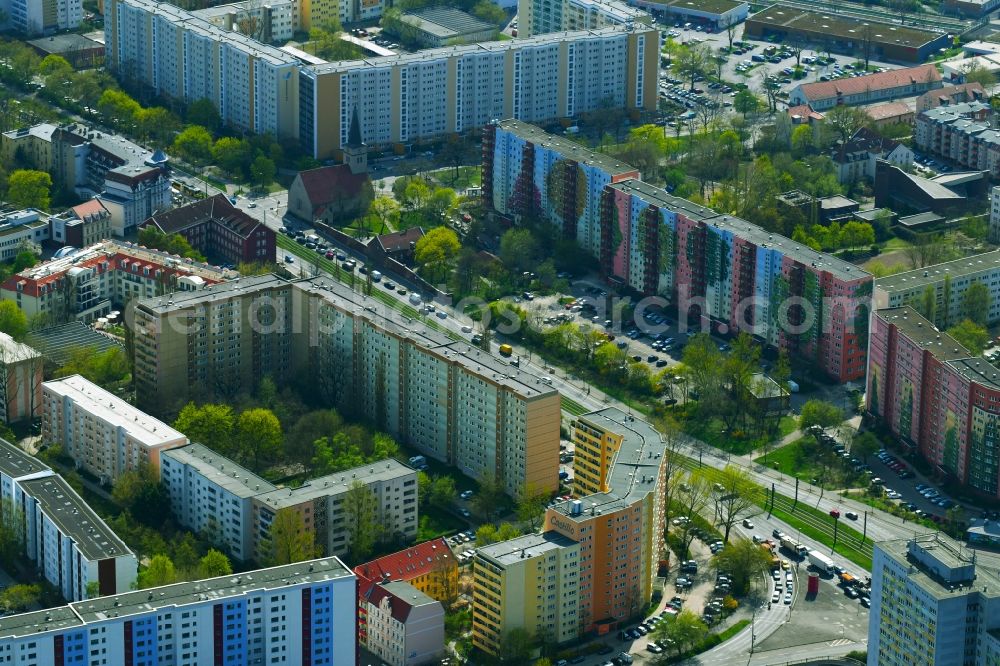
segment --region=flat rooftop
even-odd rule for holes
[[[506,119],[497,123],[497,127],[517,136],[533,144],[542,146],[559,153],[567,158],[582,164],[597,166],[612,175],[621,174],[638,170],[634,167],[603,153],[595,152],[580,144],[563,137],[549,133],[532,124],[513,119]]]
[[[194,443],[162,452],[162,456],[189,466],[215,484],[238,497],[247,498],[278,489],[274,485],[245,468],[201,444]]]
[[[401,14],[400,20],[434,36],[446,39],[474,33],[489,31],[496,31],[498,27],[463,11],[451,7],[441,6],[431,6]]]
[[[407,582],[403,581],[391,581],[393,582],[380,583],[381,587],[410,606],[415,607],[438,603],[438,602],[425,593],[417,589]]]
[[[649,24],[652,19],[648,13],[619,0],[570,0],[570,4],[593,11],[599,12],[605,16],[621,22],[634,21]]]
[[[714,14],[723,14],[749,3],[730,0],[644,0],[647,2],[652,2],[678,12],[693,11],[699,11]]]
[[[1000,369],[990,363],[981,357],[968,357],[968,358],[953,360],[948,364],[964,377],[972,381],[987,387],[1000,390]]]
[[[909,339],[917,346],[930,351],[939,361],[948,361],[968,358],[973,355],[956,340],[946,333],[940,331],[928,320],[921,315],[911,306],[896,307],[877,310],[875,316],[884,321],[895,326]]]
[[[953,280],[960,277],[976,275],[981,273],[1000,269],[1000,249],[989,252],[971,256],[882,278],[876,278],[875,283],[876,288],[887,292],[908,291],[915,289],[921,289],[928,285],[943,281],[946,275],[950,275]]]
[[[548,531],[540,534],[528,534],[507,541],[491,544],[477,549],[477,555],[501,567],[509,566],[529,557],[538,556],[557,549],[575,545],[577,542],[565,536],[554,531]]]
[[[484,379],[527,398],[534,398],[557,393],[554,388],[541,382],[540,377],[510,365],[504,360],[469,343],[455,340],[426,326],[423,322],[408,318],[373,299],[328,276],[289,281],[274,275],[262,275],[212,285],[198,291],[176,292],[168,296],[156,297],[139,301],[138,307],[160,316],[179,310],[226,301],[238,295],[269,289],[293,288],[303,295],[321,298],[334,307],[350,314],[357,320],[365,321],[373,327],[407,340],[449,362],[460,365]]]
[[[914,48],[920,47],[941,37],[941,33],[873,21],[864,21],[850,17],[824,12],[815,12],[783,5],[779,3],[750,16],[747,21],[753,21],[776,30],[796,30],[819,34],[832,35],[839,38],[856,40],[860,39],[864,23],[868,23],[875,29],[871,42]]]
[[[83,555],[90,560],[98,560],[122,556],[131,553],[127,546],[71,487],[63,478],[57,475],[52,475],[18,482],[24,491],[36,499],[43,511],[57,526],[61,533],[72,538]]]
[[[918,535],[912,538],[878,542],[874,546],[907,570],[906,578],[937,600],[974,592],[992,597],[1000,595],[1000,577],[997,570],[1000,558],[978,550],[973,550],[937,532]],[[960,572],[973,571],[975,580],[956,582],[949,581],[939,574],[946,570]],[[910,554],[911,546],[922,552],[924,561]],[[927,561],[939,563],[941,569],[936,571],[927,565]]]
[[[51,472],[50,468],[39,460],[27,453],[18,446],[0,438],[0,474],[16,479],[41,472]]]
[[[83,35],[72,33],[66,33],[28,41],[27,43],[32,46],[41,51],[52,54],[69,53],[82,50],[103,48],[103,44],[97,42]]]
[[[7,616],[0,618],[0,639],[23,637],[53,631],[64,631],[72,628],[81,627],[85,624],[76,613],[68,606],[63,606]]]
[[[310,480],[298,488],[277,488],[271,491],[256,495],[256,500],[278,510],[328,496],[347,492],[353,483],[361,482],[366,485],[377,482],[387,481],[416,474],[415,470],[393,459],[386,459]]]
[[[585,520],[598,513],[602,514],[628,507],[654,490],[661,460],[665,452],[665,443],[660,433],[643,419],[634,417],[613,406],[578,416],[577,420],[601,430],[613,432],[624,437],[608,473],[607,484],[608,492],[589,495],[577,499],[583,504],[581,513],[573,515],[574,500],[559,503],[550,509],[572,520]]]
[[[569,42],[581,42],[589,38],[626,37],[629,33],[621,26],[613,26],[598,29],[547,33],[526,38],[433,48],[410,53],[353,60],[339,61],[303,68],[303,74],[313,77],[349,71],[382,67],[391,67],[436,62],[452,57],[461,57],[468,54],[491,53],[501,53]],[[645,32],[654,28],[636,25],[636,31]]]
[[[671,195],[664,190],[635,179],[627,179],[608,186],[622,192],[640,196],[650,204],[682,214],[689,219],[709,225],[748,241],[761,248],[776,249],[793,261],[827,272],[844,281],[851,281],[867,277],[869,273],[857,266],[834,256],[816,251],[779,234],[775,234],[749,222],[733,216],[721,215],[713,210]]]
[[[3,133],[4,137],[10,139],[19,139],[29,136],[46,141],[51,141],[53,133],[57,130],[57,125],[49,123],[42,123],[30,127],[11,130]]]
[[[290,585],[320,583],[354,576],[353,572],[336,556],[227,576],[171,585],[104,597],[70,604],[73,611],[85,622],[98,622],[109,618],[142,614],[158,608],[177,607],[244,595],[257,591],[285,587]],[[0,632],[3,625],[0,620]]]
[[[136,440],[147,446],[155,446],[187,438],[183,434],[161,421],[154,418],[106,390],[79,375],[73,375],[64,378],[45,382],[43,387],[65,399],[71,400],[80,408],[107,422],[123,429]]]

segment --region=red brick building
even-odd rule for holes
[[[152,225],[164,234],[179,234],[186,238],[192,247],[214,260],[236,264],[243,262],[276,262],[276,244],[275,233],[262,222],[233,206],[224,195],[219,194],[191,204],[150,217],[140,227],[145,228]]]

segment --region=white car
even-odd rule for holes
[[[781,598],[781,592],[777,590],[775,590],[772,595],[771,599],[772,603],[776,603],[780,602]]]
[[[461,328],[462,333],[466,333],[467,334],[472,332],[472,327],[467,325],[463,325]]]
[[[784,604],[787,605],[792,605],[793,595],[791,592],[787,592],[784,596]]]

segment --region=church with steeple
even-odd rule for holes
[[[367,173],[368,169],[367,162],[367,145],[363,142],[358,111],[355,105],[352,115],[347,144],[342,148],[343,152],[343,161],[350,169],[352,174]]]
[[[308,223],[319,221],[334,225],[346,223],[364,214],[374,197],[374,191],[368,175],[367,146],[364,142],[358,112],[356,107],[353,113],[347,142],[342,149],[342,164],[327,166],[300,172],[289,188],[288,201],[288,213]]]

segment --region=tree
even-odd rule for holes
[[[350,537],[350,544],[349,549],[351,561],[357,563],[365,561],[373,553],[378,527],[376,523],[377,500],[373,491],[366,485],[356,480],[350,486],[344,498],[342,508]]]
[[[541,249],[538,241],[529,229],[523,228],[512,228],[505,232],[501,238],[499,255],[504,264],[509,270],[518,273],[529,270],[535,267]]]
[[[715,505],[715,510],[718,525],[723,532],[724,541],[728,542],[731,530],[736,523],[754,512],[758,503],[763,497],[762,488],[756,484],[747,470],[728,464],[723,470],[711,470],[708,477],[713,483],[712,499]]]
[[[516,525],[507,522],[503,522],[498,525],[490,523],[485,523],[478,528],[476,532],[476,539],[477,547],[494,543],[506,541],[520,536],[521,532]]]
[[[236,177],[244,175],[245,170],[251,161],[252,153],[252,147],[248,141],[231,137],[222,137],[216,141],[212,149],[212,158],[218,166],[231,176]]]
[[[428,214],[432,217],[435,224],[446,214],[453,209],[457,201],[457,197],[455,192],[452,188],[442,187],[434,189],[430,196],[426,206]]]
[[[0,595],[0,606],[8,613],[22,613],[38,605],[41,598],[41,586],[37,584],[17,584],[6,588]]]
[[[528,484],[522,490],[518,498],[516,506],[516,513],[518,521],[528,524],[530,531],[534,532],[540,527],[545,511],[548,499],[548,495],[543,492],[536,491],[532,485]]]
[[[112,493],[113,500],[141,521],[152,526],[160,526],[169,514],[170,508],[169,496],[160,481],[157,471],[150,464],[141,464],[138,469],[125,472],[114,482]]]
[[[188,162],[198,165],[206,163],[212,156],[212,136],[207,128],[199,125],[188,125],[175,139],[173,145],[173,151]]]
[[[254,408],[242,412],[236,421],[235,434],[236,446],[242,460],[249,462],[252,469],[260,471],[268,466],[276,460],[282,448],[283,436],[280,422],[271,410],[260,408]]]
[[[42,77],[49,77],[55,75],[61,75],[65,76],[70,75],[74,72],[72,65],[66,59],[59,55],[51,54],[42,59],[37,71]]]
[[[428,496],[427,500],[430,505],[442,509],[449,507],[454,503],[457,496],[458,495],[454,479],[450,476],[441,476],[432,480],[426,490]],[[422,472],[420,474],[427,475]]]
[[[489,0],[479,0],[472,8],[470,13],[482,20],[488,23],[499,26],[505,22],[507,15],[505,11],[499,6]]]
[[[708,634],[708,627],[693,611],[685,609],[656,628],[652,635],[654,640],[666,639],[671,641],[678,654],[682,653],[703,640]]]
[[[116,346],[101,352],[92,347],[71,347],[68,351],[68,357],[65,363],[54,371],[54,377],[63,377],[78,374],[108,390],[116,390],[130,375],[129,361],[121,347]]]
[[[23,340],[27,334],[29,329],[27,318],[15,301],[4,300],[0,302],[0,332],[6,333],[16,340]]]
[[[200,126],[208,130],[209,132],[217,130],[221,125],[221,117],[214,103],[210,100],[205,98],[192,101],[187,107],[186,114],[186,121],[193,126]]]
[[[739,594],[747,594],[752,581],[763,576],[770,567],[771,557],[766,550],[748,539],[739,539],[729,544],[713,557],[713,563],[717,570],[728,572],[732,576],[733,590]]]
[[[486,517],[490,517],[501,511],[506,501],[506,494],[502,483],[490,472],[486,471],[482,475],[479,488],[472,500],[472,504],[476,512]]]
[[[382,195],[374,198],[371,203],[368,210],[368,214],[376,218],[381,224],[381,233],[388,232],[398,225],[400,213],[400,208],[398,203],[390,197]]]
[[[213,548],[208,550],[205,556],[200,559],[198,565],[198,575],[200,579],[212,578],[229,575],[233,573],[232,567],[229,558],[223,553]]]
[[[408,180],[403,191],[403,195],[400,202],[409,210],[417,210],[421,209],[426,205],[430,198],[431,192],[430,188],[424,180],[419,178],[413,178]]]
[[[161,232],[153,223],[139,229],[138,239],[139,243],[146,247],[157,249],[186,258],[204,262],[206,258],[191,246],[189,240],[179,233],[168,234]]]
[[[140,571],[138,575],[137,585],[138,589],[145,589],[172,584],[178,581],[173,561],[167,555],[161,554],[157,554],[151,558],[147,567],[144,571]]]
[[[941,234],[921,234],[916,236],[911,245],[903,250],[913,269],[922,268],[945,261],[954,251],[952,244],[946,242]]]
[[[968,64],[963,67],[963,77],[966,83],[978,83],[982,85],[987,94],[991,94],[994,87],[997,83],[997,79],[993,72],[986,68],[977,60],[971,60]]]
[[[9,566],[21,560],[25,555],[26,536],[25,531],[25,518],[23,510],[10,497],[4,497],[0,502],[0,560],[5,566]]]
[[[987,326],[991,304],[991,299],[988,287],[980,282],[975,282],[968,287],[962,296],[961,307],[962,316],[983,327]]]
[[[142,108],[135,100],[119,89],[109,88],[102,93],[97,105],[97,110],[108,124],[120,130],[131,130],[134,125],[136,116]]]
[[[199,407],[192,402],[184,406],[172,426],[187,436],[191,441],[200,443],[224,455],[231,455],[235,454],[234,439],[234,434],[236,419],[230,406],[219,404],[206,404]]]
[[[144,140],[151,140],[160,145],[169,146],[180,126],[178,118],[164,107],[151,107],[139,110],[135,115],[136,132]]]
[[[736,93],[733,99],[733,108],[745,117],[755,113],[761,108],[761,99],[749,89],[743,89]]]
[[[20,169],[12,172],[7,179],[7,198],[10,204],[18,208],[34,208],[44,211],[50,207],[50,192],[52,185],[51,176],[46,172],[27,169]]]
[[[969,319],[965,319],[947,330],[947,333],[975,356],[979,356],[989,346],[990,340],[989,331],[985,328]]]
[[[802,406],[799,426],[801,430],[805,430],[813,426],[818,426],[825,429],[838,425],[844,421],[844,415],[842,410],[832,403],[817,399],[811,399]]]
[[[858,129],[871,124],[871,119],[864,110],[858,107],[843,105],[838,105],[825,113],[823,126],[831,130],[842,143],[846,143]]]
[[[522,666],[530,661],[531,656],[536,646],[536,639],[529,631],[523,628],[513,628],[501,636],[499,653],[501,657],[501,663],[505,666]]]
[[[262,155],[255,158],[250,167],[250,173],[252,181],[258,185],[262,191],[273,181],[276,174],[276,164],[270,159]]]
[[[285,508],[277,511],[268,530],[268,535],[263,546],[263,553],[258,554],[272,566],[284,565],[311,559],[318,554],[318,549],[315,543],[315,532],[313,528],[307,528],[304,523],[302,515],[294,508]]]
[[[448,265],[458,253],[461,248],[460,242],[456,233],[448,227],[440,226],[430,230],[416,242],[414,259],[422,268],[429,282],[444,280],[448,269]]]
[[[840,246],[846,248],[852,249],[862,247],[868,247],[875,243],[875,234],[872,225],[864,222],[853,221],[845,223],[841,228],[840,237]]]
[[[851,450],[851,454],[866,462],[869,457],[881,448],[881,443],[875,435],[871,432],[863,432],[855,435],[852,442]]]
[[[699,515],[708,504],[712,491],[712,486],[703,469],[699,469],[688,474],[687,481],[679,485],[678,500],[684,510],[684,515],[688,517]],[[693,520],[687,520],[682,528],[682,556],[687,556],[692,541],[694,537],[691,531],[693,526]]]
[[[683,46],[679,48],[673,64],[674,69],[684,78],[690,80],[691,84],[691,90],[694,90],[697,77],[704,75],[709,65],[710,53],[707,47],[701,44],[689,46]]]

